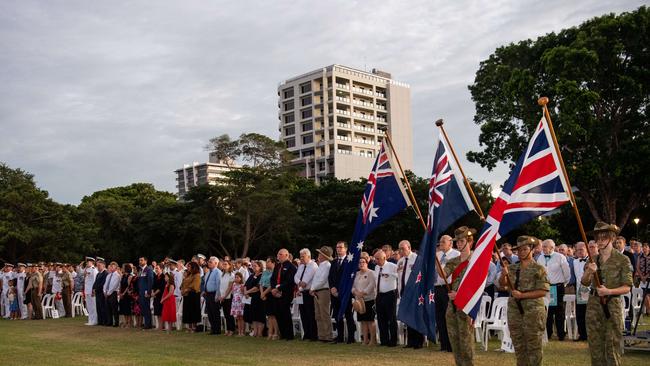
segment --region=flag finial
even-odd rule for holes
[[[540,97],[538,100],[538,104],[541,106],[546,106],[546,103],[547,105],[549,101],[548,97]]]
[[[439,120],[435,121],[435,125],[438,127],[441,127],[444,123],[443,119],[437,119]]]

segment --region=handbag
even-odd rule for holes
[[[354,310],[355,311],[359,314],[365,314],[366,312],[366,308],[364,299],[361,297],[354,297],[352,301],[352,306]]]

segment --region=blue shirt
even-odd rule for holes
[[[219,292],[220,288],[220,281],[222,273],[217,267],[208,272],[204,275],[205,283],[205,292]]]
[[[260,284],[263,288],[267,288],[270,287],[270,280],[272,275],[272,271],[266,270],[262,273],[262,275],[260,280]]]

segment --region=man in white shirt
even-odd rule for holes
[[[400,259],[397,263],[398,282],[399,296],[402,297],[413,267],[417,258],[417,254],[412,251],[410,242],[407,240],[401,240],[398,245],[398,250],[400,255]],[[407,339],[408,341],[404,348],[412,348],[417,349],[422,348],[424,340],[424,336],[411,327],[407,327]]]
[[[441,351],[446,352],[452,352],[451,344],[448,335],[446,321],[446,311],[449,303],[448,290],[445,284],[444,278],[440,272],[440,268],[435,268],[439,271],[435,282],[434,293],[436,324],[440,339]],[[448,235],[442,235],[439,240],[438,247],[436,254],[443,268],[448,261],[460,255],[459,251],[452,248],[452,238]],[[451,283],[451,274],[447,274],[447,283]]]
[[[86,303],[86,309],[88,313],[88,322],[85,324],[90,326],[97,325],[98,320],[97,317],[96,299],[93,295],[93,285],[95,281],[98,271],[94,265],[95,259],[91,257],[86,257],[86,266],[83,273],[84,277],[83,295],[85,299]]]
[[[116,262],[111,262],[109,266],[109,273],[106,279],[104,286],[104,295],[106,299],[108,311],[108,323],[105,325],[109,326],[118,327],[119,325],[118,305],[118,301],[117,296],[120,285],[121,277],[116,271],[118,266]]]
[[[396,264],[388,262],[384,251],[379,250],[375,254],[375,259],[377,264],[374,270],[377,278],[377,292],[376,305],[377,319],[380,336],[380,341],[382,346],[395,347],[397,344],[397,327],[396,310],[398,277]]]
[[[27,306],[24,302],[25,298],[26,273],[25,271],[26,265],[23,263],[17,263],[17,270],[14,275],[14,279],[16,279],[16,289],[20,314],[21,319],[27,319],[28,315],[28,311]]]
[[[60,317],[64,317],[66,314],[62,298],[66,295],[63,292],[63,272],[61,263],[56,263],[55,268],[54,275],[52,283],[52,293],[54,296],[53,304],[58,312]]]
[[[577,280],[576,285],[576,318],[578,330],[578,341],[587,341],[587,332],[585,320],[586,314],[586,305],[589,295],[589,288],[582,285],[580,281],[584,273],[585,265],[589,261],[587,253],[586,244],[583,242],[577,242],[575,245],[575,257],[573,263],[573,269]]]
[[[180,288],[180,284],[182,283],[183,277],[183,273],[178,269],[178,265],[177,261],[170,259],[169,263],[171,272],[174,276],[174,284],[175,282],[174,295],[175,296],[177,303],[177,307],[179,301],[182,296]]]
[[[296,298],[301,298],[303,303],[299,303],[299,309],[301,321],[303,329],[303,340],[318,341],[317,326],[315,316],[314,298],[310,293],[311,285],[313,278],[318,266],[311,258],[311,253],[309,249],[304,248],[299,251],[300,257],[300,264],[294,276],[294,282],[298,288],[298,292]]]
[[[318,266],[311,281],[310,292],[314,299],[314,307],[317,335],[318,339],[322,342],[330,342],[332,339],[332,325],[330,311],[331,298],[328,279],[332,260],[333,249],[328,246],[324,246],[316,250],[318,253]]]
[[[555,243],[552,239],[547,239],[542,242],[542,254],[536,259],[537,263],[545,267],[551,288],[550,292],[551,300],[548,309],[546,328],[548,339],[550,339],[553,333],[553,325],[555,324],[559,340],[563,341],[565,337],[564,324],[565,326],[565,308],[563,299],[566,285],[570,280],[571,276],[570,268],[567,260],[565,256],[555,251]]]
[[[0,277],[0,282],[2,282],[2,292],[0,298],[0,302],[2,313],[2,317],[6,319],[10,319],[10,304],[8,300],[9,282],[14,278],[13,265],[9,263],[5,263],[2,274]]]

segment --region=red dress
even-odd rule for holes
[[[176,300],[174,296],[171,296],[165,300],[162,304],[162,308],[161,321],[166,322],[176,322]],[[168,292],[168,287],[166,286],[164,290],[163,297],[167,296]]]

